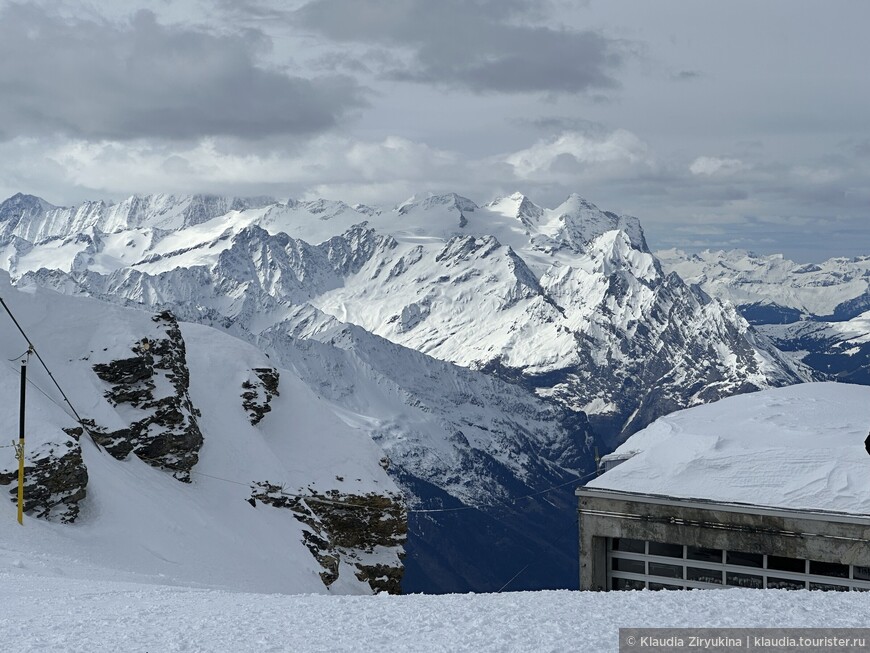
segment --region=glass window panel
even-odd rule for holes
[[[846,586],[826,584],[820,583],[815,583],[811,582],[809,586],[809,590],[830,591],[847,591],[850,589]]]
[[[722,571],[711,570],[691,567],[687,567],[687,579],[700,582],[722,584]]]
[[[612,560],[612,569],[616,571],[621,571],[642,574],[646,573],[644,560],[635,560],[613,557]]]
[[[649,590],[680,590],[684,587],[679,586],[661,583],[657,583],[649,582]]]
[[[799,573],[806,573],[805,560],[779,556],[768,555],[767,562],[767,568],[769,569]]]
[[[726,557],[728,565],[737,565],[749,567],[762,568],[763,566],[763,555],[761,554],[740,552],[736,551],[728,551]]]
[[[722,563],[722,550],[718,549],[712,549],[699,547],[687,546],[687,558],[691,560],[703,561],[715,563]]]
[[[636,553],[645,553],[644,547],[645,543],[643,540],[630,539],[626,538],[613,538],[612,543],[612,550],[631,552]]]
[[[612,590],[643,590],[645,585],[644,581],[630,579],[616,578],[612,578]]]
[[[870,567],[864,566],[857,566],[857,565],[853,567],[853,578],[860,580],[870,580]]]
[[[763,578],[760,576],[739,573],[728,571],[726,574],[726,584],[729,586],[751,588],[763,588]]]
[[[683,557],[683,545],[653,542],[649,541],[649,554],[654,555],[681,558]]]
[[[806,585],[805,582],[796,580],[768,577],[767,580],[767,589],[785,589],[789,590],[796,589],[805,589]]]
[[[849,578],[849,569],[848,565],[837,563],[833,563],[817,561],[810,561],[810,574],[844,578]]]
[[[658,563],[650,561],[649,563],[649,575],[654,576],[662,576],[672,578],[683,578],[683,568],[680,566]]]

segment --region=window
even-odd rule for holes
[[[726,585],[734,587],[757,588],[763,588],[763,577],[761,576],[747,574],[728,571],[726,574]]]
[[[692,567],[686,567],[687,576],[685,577],[689,580],[706,583],[722,584],[722,570],[714,570]]]
[[[653,542],[649,541],[649,554],[653,555],[679,558],[683,558],[683,546],[675,544]]]
[[[672,565],[649,561],[649,576],[662,576],[672,578],[683,579],[683,567],[678,565]]]
[[[692,560],[716,563],[722,563],[723,559],[723,554],[722,550],[688,546],[687,549],[687,559]]]
[[[849,566],[844,564],[815,561],[810,560],[810,574],[842,578],[849,578]]]
[[[853,577],[856,579],[870,581],[870,567],[862,566],[853,566]]]
[[[809,590],[828,591],[850,591],[848,586],[817,583],[809,582]]]
[[[613,578],[611,586],[613,590],[642,590],[645,586],[645,582],[641,580],[618,578]]]
[[[852,566],[836,562],[828,562],[753,552],[727,550],[621,538],[608,540],[608,585],[613,589],[703,589],[729,588],[808,589],[822,591],[870,591],[870,566]]]
[[[614,557],[612,560],[612,570],[619,571],[641,574],[646,574],[645,562],[641,560],[629,559]]]
[[[801,581],[790,579],[777,578],[773,577],[767,577],[767,589],[786,589],[790,590],[797,589],[805,589],[806,585],[805,581]]]
[[[728,565],[735,565],[748,567],[761,568],[763,567],[763,554],[740,552],[732,551],[728,551],[726,557]]]
[[[614,550],[645,554],[645,542],[641,540],[622,538],[613,538],[612,543],[612,549]]]
[[[793,558],[769,555],[767,558],[767,568],[775,570],[792,572],[797,573],[806,573],[806,561],[802,559],[797,559]]]

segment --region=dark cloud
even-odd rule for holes
[[[575,93],[618,86],[612,73],[623,63],[624,45],[593,31],[574,31],[539,24],[547,5],[535,0],[313,0],[293,14],[298,24],[334,41],[366,43],[411,50],[412,60],[408,65],[387,70],[385,76],[398,80],[462,87],[477,92],[536,92]]]
[[[283,134],[305,134],[329,129],[351,109],[362,105],[362,89],[348,77],[336,76],[305,79],[262,67],[256,62],[255,53],[269,46],[269,40],[255,29],[231,34],[217,34],[189,27],[161,25],[150,12],[139,12],[127,22],[119,24],[100,20],[64,20],[32,5],[12,5],[0,10],[0,136],[37,135],[58,133],[77,138],[123,140],[144,137],[185,139],[216,135],[254,139]]]
[[[671,75],[671,78],[677,81],[691,81],[702,77],[703,76],[701,72],[696,70],[683,70],[678,72]]]

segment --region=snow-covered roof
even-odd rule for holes
[[[808,383],[731,397],[711,404],[695,407],[663,417],[627,440],[615,453],[639,452],[588,484],[591,488],[729,503],[742,503],[768,507],[870,515],[870,456],[863,445],[870,429],[870,387],[833,383]]]

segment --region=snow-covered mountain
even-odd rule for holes
[[[0,293],[83,419],[83,430],[38,360],[31,356],[28,374],[25,505],[29,518],[42,517],[56,523],[45,534],[46,546],[101,567],[174,582],[257,591],[367,593],[377,590],[398,591],[406,526],[405,499],[383,468],[383,449],[352,426],[293,372],[276,364],[255,347],[209,327],[178,323],[173,316],[110,306],[92,299],[64,297],[44,289],[15,290],[6,277],[0,280]],[[18,363],[0,366],[0,393],[6,398],[0,420],[6,434],[17,433],[19,378]],[[7,359],[21,355],[28,345],[5,314],[0,317],[0,352]],[[0,482],[13,498],[17,492],[17,464],[13,446],[0,448]],[[19,527],[10,522],[3,531]]]
[[[278,203],[211,198],[136,197],[119,204],[57,209],[33,197],[17,196],[0,205],[0,262],[20,288],[44,287],[159,312],[169,310],[179,319],[217,327],[251,344],[297,378],[352,430],[378,444],[410,506],[406,590],[495,590],[531,558],[545,560],[511,587],[563,587],[575,580],[573,548],[552,534],[573,519],[572,481],[579,483],[593,470],[592,451],[599,444],[602,453],[665,412],[731,395],[806,380],[809,374],[751,327],[736,310],[664,271],[647,246],[638,219],[605,212],[574,194],[555,209],[542,208],[518,193],[483,206],[454,194],[411,199],[391,211],[324,200]],[[251,377],[258,397],[266,381]],[[259,494],[269,500],[271,485]]]
[[[185,319],[209,318],[255,334],[284,320],[290,307],[308,303],[337,318],[434,357],[517,380],[573,410],[583,410],[608,441],[616,442],[670,410],[753,389],[796,382],[806,377],[730,308],[685,284],[677,275],[666,274],[648,249],[638,220],[601,210],[574,194],[556,209],[543,209],[518,193],[481,207],[454,194],[410,200],[389,212],[337,202],[292,202],[239,211],[166,232],[164,215],[178,212],[165,208],[108,234],[95,225],[82,232],[68,210],[66,232],[54,222],[55,237],[37,242],[6,238],[1,262],[16,279],[23,276],[59,288],[158,307],[186,306]],[[144,206],[155,201],[139,197]]]
[[[849,320],[841,321],[831,321],[807,319],[788,324],[761,325],[757,328],[763,331],[783,350],[819,372],[823,377],[845,382],[870,385],[870,310]]]
[[[729,301],[742,309],[745,316],[754,324],[788,323],[798,321],[803,316],[825,317],[834,320],[849,320],[870,308],[870,255],[852,258],[833,258],[818,264],[798,264],[779,255],[760,256],[744,250],[714,251],[707,250],[697,254],[688,254],[678,249],[656,252],[665,269],[676,272],[689,283],[700,285],[709,295]]]
[[[195,225],[233,210],[240,210],[275,204],[275,199],[267,197],[242,198],[207,195],[178,196],[162,194],[142,196],[132,196],[120,203],[108,203],[104,201],[89,201],[75,207],[56,207],[39,198],[18,193],[0,204],[0,238],[5,240],[13,236],[32,242],[39,242],[50,238],[63,237],[93,229],[106,233],[135,229],[146,224],[153,229],[173,230]]]
[[[818,264],[797,264],[780,256],[759,256],[742,250],[710,251],[689,255],[676,249],[658,253],[665,268],[675,271],[689,282],[698,284],[709,294],[734,303],[743,315],[782,350],[815,370],[820,377],[867,384],[870,380],[870,325],[867,318],[870,307],[870,256],[831,259]]]

